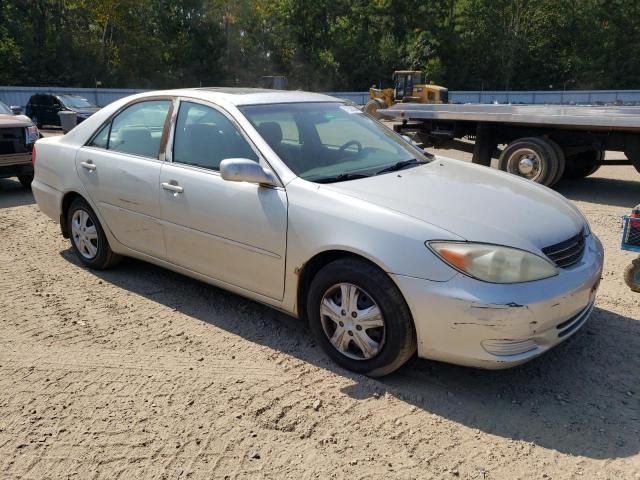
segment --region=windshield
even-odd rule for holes
[[[397,134],[354,107],[340,102],[307,103],[274,104],[246,106],[240,109],[270,146],[296,175],[309,181],[348,180],[373,175],[394,166],[402,168],[429,161],[424,154]]]
[[[76,108],[95,108],[97,107],[86,99],[81,97],[71,96],[65,96],[63,95],[58,97],[61,102],[67,107]]]
[[[5,104],[2,102],[0,102],[0,114],[5,114],[12,115],[13,113],[9,107]]]

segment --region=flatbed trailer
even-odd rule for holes
[[[633,165],[640,173],[640,107],[594,106],[507,105],[461,104],[421,104],[399,103],[389,108],[378,111],[378,117],[396,122],[393,129],[400,133],[411,133],[417,141],[429,146],[444,148],[458,148],[462,145],[461,139],[472,140],[473,163],[489,166],[493,157],[498,159],[499,168],[549,186],[553,185],[562,178],[580,178],[593,174],[601,165]],[[604,161],[605,150],[624,152],[627,160]],[[498,145],[507,145],[499,150]]]

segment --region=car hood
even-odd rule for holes
[[[0,114],[0,128],[25,127],[33,125],[32,121],[26,116],[22,115],[16,115]]]
[[[536,252],[543,248],[563,241],[577,234],[585,225],[585,220],[575,207],[566,199],[550,189],[512,175],[489,168],[438,156],[434,161],[421,166],[372,177],[321,186],[418,219],[446,230],[469,241],[499,244]]]

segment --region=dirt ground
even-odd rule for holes
[[[606,247],[606,265],[594,315],[578,335],[536,361],[508,371],[488,372],[415,359],[392,376],[375,380],[347,372],[333,365],[313,342],[305,325],[280,313],[227,292],[138,261],[128,260],[108,273],[82,269],[56,225],[38,211],[32,196],[12,180],[0,180],[0,479],[258,478],[511,479],[640,479],[640,294],[633,294],[623,285],[622,270],[634,257],[619,250],[620,217],[640,200],[640,175],[630,167],[606,167],[587,180],[562,182],[556,189],[577,203]],[[438,151],[447,155],[468,160],[466,153]]]

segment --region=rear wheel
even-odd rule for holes
[[[556,158],[558,167],[555,178],[553,180],[548,186],[552,186],[562,179],[564,172],[566,168],[566,159],[564,151],[560,145],[552,139],[546,138],[544,139],[551,145],[554,150],[556,154]]]
[[[376,267],[360,259],[339,259],[325,266],[316,276],[311,283],[306,306],[311,329],[316,339],[325,352],[337,363],[346,369],[372,376],[382,376],[392,372],[404,364],[416,352],[416,336],[410,311],[400,292],[388,276]]]
[[[630,289],[635,292],[640,292],[640,257],[626,267],[624,274],[624,278],[625,282]]]
[[[502,152],[499,159],[499,169],[522,177],[547,186],[551,186],[555,183],[560,166],[560,157],[550,140],[536,137],[528,137],[512,141]]]
[[[29,189],[33,180],[34,176],[32,175],[20,175],[22,176],[18,176],[18,178],[23,187]]]
[[[95,213],[86,201],[81,198],[76,198],[69,208],[67,215],[67,226],[72,246],[79,260],[87,267],[99,270],[106,269],[115,264],[120,258],[118,255],[113,253],[109,245],[103,229]]]
[[[584,178],[596,172],[601,166],[604,156],[604,152],[599,150],[590,150],[568,157],[567,160],[567,165],[564,173],[563,178],[568,179],[575,179]]]

